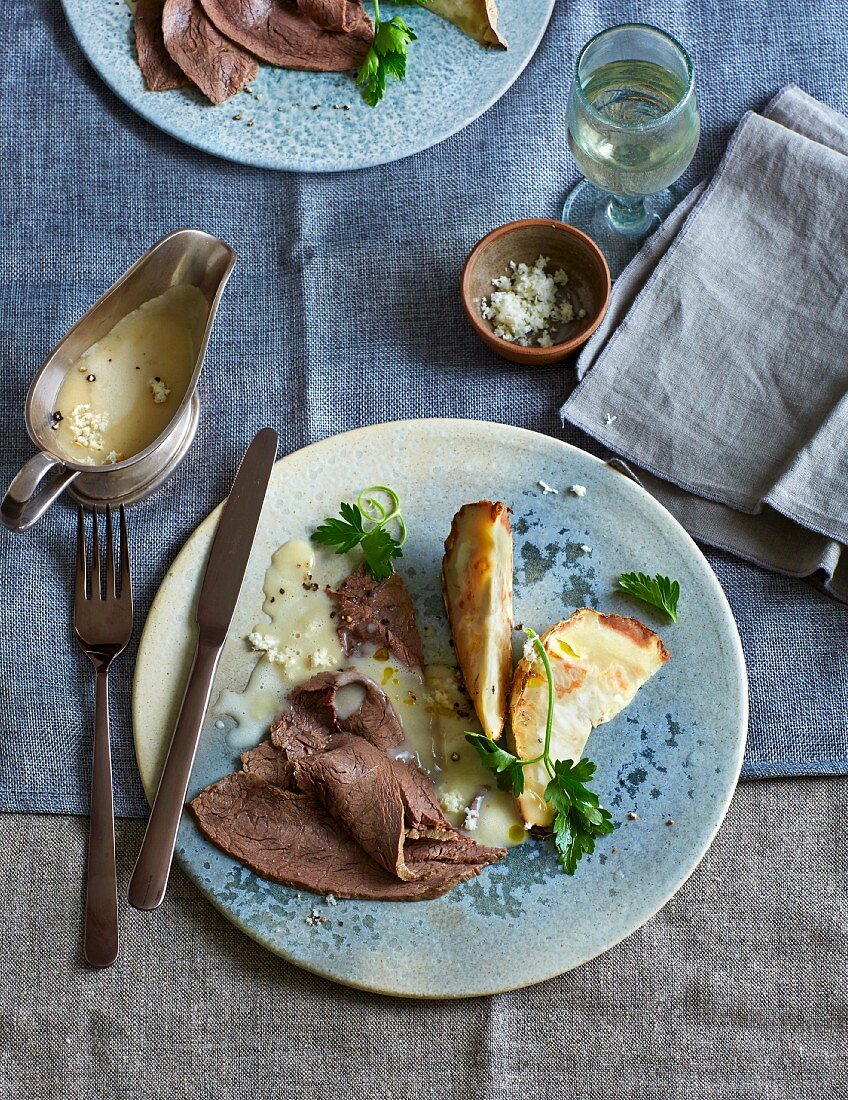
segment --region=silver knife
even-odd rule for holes
[[[130,882],[128,898],[131,905],[142,910],[153,910],[162,902],[167,886],[178,829],[202,726],[209,703],[215,672],[237,603],[276,455],[278,437],[275,431],[267,427],[259,431],[246,451],[217,525],[201,589],[197,612],[198,640],[179,713],[142,844]]]

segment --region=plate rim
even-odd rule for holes
[[[381,422],[333,434],[289,452],[276,460],[274,468],[296,455],[332,447],[338,440],[385,432],[400,426],[433,424],[443,427],[472,425],[492,429],[520,438],[539,438],[587,458],[618,473],[647,500],[649,507],[672,522],[696,556],[705,566],[710,585],[724,611],[731,628],[728,633],[740,690],[740,710],[737,728],[736,758],[727,774],[726,788],[712,827],[698,848],[692,850],[691,863],[662,893],[658,903],[651,902],[648,909],[635,926],[623,934],[606,939],[601,947],[573,965],[528,982],[520,979],[498,983],[493,988],[468,992],[428,992],[380,990],[364,981],[339,977],[285,952],[284,947],[241,920],[197,880],[184,859],[176,852],[175,858],[193,886],[201,892],[226,919],[255,942],[289,964],[339,985],[386,997],[399,997],[404,999],[447,1001],[490,996],[540,984],[582,967],[631,937],[668,904],[698,868],[722,826],[737,788],[746,746],[750,711],[747,667],[735,617],[720,582],[700,547],[672,514],[638,482],[596,456],[564,440],[545,433],[500,422],[458,417],[423,417]],[[132,711],[133,745],[140,777],[148,802],[153,801],[139,763],[140,742],[137,712],[140,706],[139,692],[140,658],[146,634],[157,612],[166,578],[175,570],[199,531],[215,523],[227,499],[223,499],[190,533],[165,573],[150,607],[139,641],[132,685]]]
[[[110,68],[104,71],[95,61],[88,47],[87,39],[78,25],[82,15],[74,7],[76,0],[60,0],[63,12],[74,39],[90,68],[119,101],[145,122],[184,145],[227,162],[264,170],[323,175],[362,170],[400,161],[433,148],[470,126],[504,96],[523,73],[536,54],[552,18],[556,0],[543,0],[549,8],[524,59],[507,81],[478,109],[444,133],[413,148],[397,154],[388,151],[382,155],[360,158],[354,163],[342,166],[314,165],[306,159],[291,158],[285,164],[260,154],[246,156],[211,148],[193,135],[202,135],[202,128],[187,128],[184,133],[166,120],[155,119],[143,111],[140,103],[133,102],[131,97],[117,86]],[[145,90],[145,94],[156,95]]]

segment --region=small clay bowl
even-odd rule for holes
[[[603,254],[591,238],[571,225],[555,220],[532,218],[511,222],[492,231],[477,244],[466,260],[461,274],[461,299],[470,323],[482,341],[503,358],[527,365],[546,365],[560,361],[583,345],[599,326],[607,310],[611,287],[610,271]],[[532,266],[540,255],[548,258],[547,273],[562,269],[568,274],[566,293],[574,305],[575,315],[582,309],[586,314],[561,327],[550,347],[525,347],[495,336],[491,322],[482,317],[481,300],[492,293],[492,280],[508,273],[510,261],[524,262]]]

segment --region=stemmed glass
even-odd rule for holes
[[[604,30],[585,44],[576,61],[569,101],[567,139],[570,150],[586,179],[569,194],[563,210],[563,219],[588,233],[603,249],[615,277],[679,199],[669,186],[681,176],[695,155],[700,129],[692,61],[684,48],[668,33],[646,24],[625,24]]]

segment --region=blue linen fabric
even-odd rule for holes
[[[685,184],[713,170],[742,111],[761,108],[790,79],[840,111],[848,109],[844,66],[847,41],[842,0],[728,0],[720,5],[693,0],[579,0],[558,3],[540,51],[514,87],[478,121],[440,146],[398,163],[349,175],[301,176],[246,169],[185,148],[133,115],[108,91],[81,55],[54,0],[8,0],[4,5],[4,62],[0,75],[3,246],[0,255],[0,324],[4,361],[0,472],[4,485],[32,451],[21,412],[29,381],[47,352],[84,310],[156,237],[180,225],[200,226],[226,239],[240,254],[206,356],[200,431],[190,456],[163,490],[130,512],[139,626],[168,564],[194,526],[225,495],[249,437],[267,423],[280,430],[283,452],[367,422],[433,415],[465,416],[517,424],[592,448],[585,435],[559,423],[558,408],[574,381],[573,363],[541,370],[512,367],[480,346],[463,319],[456,294],[459,269],[468,249],[490,228],[518,216],[558,216],[564,194],[579,178],[565,146],[565,113],[571,64],[580,44],[605,26],[628,20],[652,22],[673,31],[694,53],[705,131]],[[92,678],[70,635],[74,512],[59,504],[27,535],[0,534],[0,810],[85,811],[91,748]],[[752,708],[745,776],[848,772],[848,619],[844,608],[802,584],[713,553],[711,560],[736,614],[749,665]],[[117,813],[140,816],[146,809],[134,762],[129,723],[133,646],[115,666],[112,713]]]

